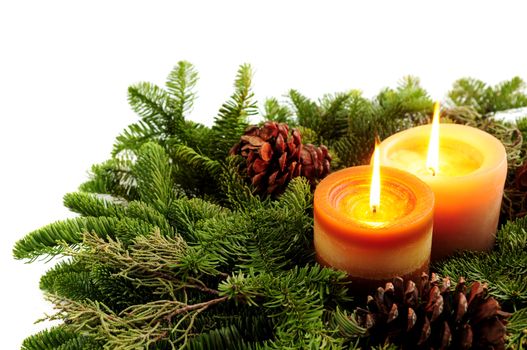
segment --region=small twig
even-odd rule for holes
[[[223,278],[226,279],[231,275],[228,274],[223,272],[219,272],[218,275]]]
[[[213,305],[226,301],[228,298],[228,296],[224,296],[222,297],[210,300],[209,301],[196,304],[187,305],[187,306],[180,308],[171,313],[164,317],[168,321],[169,321],[175,316],[184,313],[199,309],[203,309],[202,311],[207,308]]]
[[[214,289],[203,286],[192,284],[193,285],[188,285],[184,287],[190,288],[197,289],[203,292],[215,295],[219,295],[219,291]]]

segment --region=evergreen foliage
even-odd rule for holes
[[[456,281],[461,275],[471,280],[477,280],[488,283],[490,293],[503,302],[510,303],[516,307],[523,308],[527,306],[527,216],[505,225],[498,231],[495,249],[489,253],[472,253],[464,252],[441,263],[438,267],[442,274],[450,276]]]
[[[251,89],[253,71],[250,65],[244,64],[239,68],[234,85],[235,91],[229,100],[222,105],[217,116],[213,128],[212,126],[213,138],[211,144],[212,148],[209,154],[215,159],[221,159],[226,157],[230,148],[237,142],[248,124],[248,116],[256,114],[257,111],[253,93]]]
[[[290,126],[296,126],[296,122],[293,118],[293,113],[287,105],[281,105],[276,98],[267,98],[264,103],[264,110],[262,113],[262,118],[265,120],[269,120],[274,121],[280,123],[285,123]]]
[[[74,193],[69,193],[64,196],[64,206],[74,212],[84,216],[101,217],[101,216],[122,218],[125,214],[125,210],[124,206],[114,202],[111,197],[106,197],[103,195],[95,195],[91,193],[81,192],[76,192]]]
[[[60,293],[72,299],[79,300],[84,300],[92,298],[95,296],[99,299],[103,297],[97,287],[97,283],[93,279],[91,275],[91,271],[83,264],[79,262],[61,261],[46,273],[40,280],[40,288],[49,293]]]
[[[136,152],[145,142],[156,141],[163,144],[169,140],[177,140],[181,143],[187,142],[187,126],[184,118],[191,108],[194,102],[195,96],[194,90],[199,76],[191,63],[184,61],[180,61],[169,74],[166,84],[166,90],[151,83],[141,83],[131,86],[128,90],[128,99],[132,108],[141,118],[140,122],[132,124],[117,138],[113,152],[114,156],[124,151]]]
[[[67,328],[62,326],[58,326],[41,332],[24,340],[22,346],[22,350],[97,350],[102,349],[102,345],[89,336],[78,334]]]
[[[98,194],[108,194],[128,200],[132,200],[138,198],[138,196],[134,179],[131,173],[131,168],[132,162],[129,160],[125,160],[113,158],[101,164],[97,164],[92,166],[90,174],[90,179],[81,185],[79,189],[80,191]]]
[[[426,92],[419,84],[419,79],[412,77],[405,77],[397,89],[383,89],[375,99],[369,100],[363,97],[361,92],[356,90],[324,96],[317,102],[312,101],[295,90],[291,90],[289,94],[294,114],[299,125],[308,130],[312,131],[315,136],[309,140],[327,145],[340,162],[333,162],[333,167],[345,167],[369,163],[369,157],[373,149],[375,135],[384,138],[411,125],[415,125],[426,121],[432,109],[432,101]]]
[[[58,312],[49,318],[65,321],[61,325],[31,336],[24,341],[22,349],[275,349],[358,349],[365,346],[366,331],[357,324],[352,310],[363,301],[352,299],[345,273],[319,266],[314,260],[311,186],[304,178],[294,178],[283,195],[276,199],[258,197],[239,171],[240,157],[228,156],[229,148],[238,141],[248,123],[248,117],[256,113],[256,105],[251,87],[252,71],[250,65],[241,65],[236,76],[232,97],[222,106],[211,128],[186,119],[196,97],[195,91],[198,75],[190,63],[182,61],[170,72],[164,89],[148,82],[135,84],[129,90],[129,103],[140,119],[117,136],[111,159],[92,168],[89,180],[80,186],[79,191],[65,195],[63,203],[80,217],[53,223],[30,233],[15,244],[15,258],[33,260],[43,257],[60,255],[68,257],[54,266],[42,277],[40,286]],[[326,144],[334,157],[333,169],[368,162],[375,133],[382,138],[405,128],[428,122],[433,103],[415,77],[405,77],[396,89],[385,88],[373,99],[366,99],[358,90],[326,95],[315,102],[293,89],[284,103],[272,98],[265,101],[263,118],[287,123],[301,129],[305,141]],[[488,282],[491,292],[512,315],[508,328],[510,346],[518,349],[527,346],[527,218],[507,222],[499,232],[495,249],[488,253],[463,252],[436,265],[437,271],[456,280],[458,276]],[[482,128],[503,140],[509,156],[509,173],[513,172],[525,161],[527,146],[521,137],[525,124],[512,125],[493,120],[491,114],[498,110],[527,105],[524,83],[518,77],[492,88],[474,79],[460,79],[449,94],[452,105],[445,113],[449,120]],[[513,218],[521,212],[504,200],[504,218]],[[394,344],[380,344],[377,349],[394,349]],[[509,175],[508,187],[514,179]]]
[[[449,94],[450,99],[455,105],[468,106],[473,107],[476,111],[482,115],[486,115],[512,108],[523,107],[527,105],[527,87],[524,81],[519,77],[515,77],[508,81],[502,82],[493,87],[488,85],[481,80],[470,78],[465,78],[457,80]]]
[[[162,147],[155,143],[148,143],[143,145],[139,150],[137,159],[132,171],[140,176],[135,176],[137,183],[137,187],[141,201],[157,209],[160,213],[164,213],[171,202],[175,195],[174,184],[172,176],[172,168],[169,163],[169,159]]]
[[[151,232],[154,226],[143,221],[130,218],[119,219],[112,217],[79,217],[56,222],[43,227],[30,233],[25,237],[17,242],[14,249],[14,255],[18,258],[22,258],[35,259],[42,255],[54,256],[62,252],[64,248],[63,243],[74,246],[82,242],[82,233],[92,231],[103,237],[112,238],[118,237],[127,242],[137,235],[143,235]]]

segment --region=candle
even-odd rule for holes
[[[391,136],[381,143],[381,162],[386,165],[404,169],[416,175],[430,186],[435,193],[434,229],[432,249],[432,260],[441,259],[460,249],[482,251],[491,249],[494,244],[507,168],[506,153],[501,142],[489,134],[472,127],[454,124],[439,124],[439,106],[436,102],[434,110],[434,120],[432,124],[409,129]]]
[[[359,166],[341,170],[331,174],[318,184],[314,197],[314,243],[318,260],[321,264],[346,271],[359,286],[359,290],[367,291],[396,276],[417,280],[421,273],[428,271],[432,239],[433,211],[434,198],[431,189],[414,175],[394,168],[380,167],[375,171],[369,166]],[[378,152],[374,158],[374,168],[379,167]]]

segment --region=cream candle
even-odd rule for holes
[[[434,231],[432,249],[432,259],[439,259],[447,256],[460,249],[481,251],[491,249],[494,244],[507,169],[506,152],[501,142],[491,135],[473,127],[454,124],[439,124],[439,107],[437,103],[434,114],[435,123],[409,129],[391,136],[380,144],[382,164],[406,170],[416,175],[433,189],[435,196]]]
[[[390,280],[395,276],[410,278],[417,282],[422,272],[428,272],[432,239],[433,193],[427,185],[412,174],[393,168],[381,167],[379,172],[374,172],[371,166],[360,166],[341,170],[326,177],[316,188],[314,202],[314,242],[318,261],[322,264],[346,271],[355,283],[354,287],[364,291],[370,291],[381,283]]]

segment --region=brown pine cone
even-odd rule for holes
[[[460,279],[455,289],[451,290],[449,277],[440,279],[433,273],[431,278],[423,274],[419,289],[413,281],[404,282],[401,278],[395,278],[393,283],[387,283],[385,288],[379,287],[374,296],[369,296],[367,309],[358,308],[355,316],[358,324],[367,329],[372,342],[382,344],[386,342],[394,343],[405,349],[493,349],[498,350],[505,349],[506,319],[510,314],[502,311],[498,302],[487,294],[487,285],[475,281],[468,290],[464,278]]]
[[[302,175],[309,179],[312,186],[316,185],[317,181],[327,176],[330,170],[330,165],[331,157],[326,146],[322,145],[320,147],[316,147],[311,144],[305,144],[301,149],[300,155],[300,159],[302,166]]]
[[[252,184],[260,194],[276,195],[283,192],[292,178],[299,176],[306,177],[314,189],[318,182],[328,174],[330,170],[331,157],[326,146],[315,147],[311,144],[303,145],[299,129],[293,129],[290,134],[288,124],[266,121],[262,127],[254,126],[249,126],[238,143],[231,148],[230,155],[238,154],[246,158],[246,171]]]

